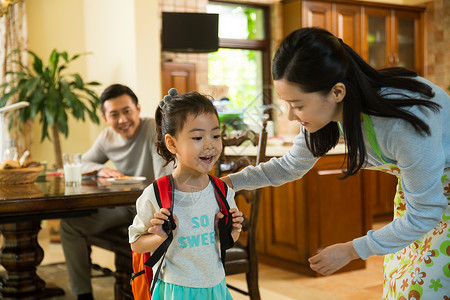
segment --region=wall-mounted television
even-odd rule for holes
[[[162,33],[161,35],[162,51],[199,53],[218,51],[218,14],[199,13],[162,12]]]

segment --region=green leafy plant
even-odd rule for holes
[[[71,62],[86,54],[77,54],[71,57],[66,51],[58,52],[56,49],[52,51],[48,61],[48,65],[44,66],[42,60],[33,52],[29,50],[24,51],[33,58],[33,62],[28,66],[12,58],[14,53],[23,52],[19,48],[11,52],[8,56],[12,65],[15,70],[6,72],[8,80],[0,86],[0,91],[3,95],[0,99],[0,107],[5,106],[11,98],[28,102],[30,105],[18,111],[17,115],[20,122],[24,123],[39,116],[39,120],[42,127],[41,142],[47,139],[53,142],[57,169],[62,167],[60,132],[67,138],[69,132],[68,123],[68,116],[69,112],[75,119],[85,122],[87,115],[92,122],[99,124],[97,112],[100,102],[98,95],[90,87],[99,85],[98,81],[84,82],[81,76],[77,73],[69,74],[65,72]],[[49,133],[50,127],[52,132],[52,139]]]

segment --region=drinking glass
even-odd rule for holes
[[[65,185],[68,186],[77,186],[81,185],[82,176],[81,175],[81,153],[72,154],[64,153],[62,155],[64,170]]]

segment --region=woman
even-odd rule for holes
[[[387,299],[402,299],[414,296],[418,299],[443,299],[450,296],[450,209],[448,203],[450,196],[450,98],[443,90],[412,72],[401,68],[374,70],[346,44],[325,30],[317,28],[302,28],[292,33],[282,42],[273,59],[273,78],[278,97],[288,106],[288,119],[298,121],[301,125],[301,132],[294,140],[294,146],[282,157],[273,159],[256,167],[248,167],[242,171],[224,178],[227,183],[236,190],[257,188],[265,186],[277,186],[300,178],[311,169],[317,160],[337,144],[340,136],[344,137],[347,150],[347,167],[343,177],[355,175],[363,168],[373,168],[396,175],[399,179],[395,201],[396,206],[394,220],[377,231],[370,230],[367,235],[345,243],[330,246],[309,259],[311,269],[325,275],[331,274],[357,258],[365,259],[373,255],[385,255],[385,277],[383,297]]]

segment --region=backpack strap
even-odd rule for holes
[[[231,234],[232,228],[232,218],[229,212],[230,208],[228,202],[226,198],[228,187],[222,180],[214,176],[209,175],[210,179],[212,183],[215,188],[216,194],[216,199],[218,203],[220,210],[225,216],[219,220],[218,224],[221,253],[221,260],[224,267],[225,267],[226,250],[234,246],[234,241]]]
[[[173,240],[173,230],[177,227],[173,218],[174,190],[174,183],[172,174],[162,177],[153,182],[153,186],[155,195],[158,205],[162,208],[167,208],[170,212],[169,219],[163,224],[163,228],[168,235],[167,239],[159,246],[147,260],[144,265],[151,268],[161,259],[161,261],[153,277],[150,290],[150,294],[152,294],[163,262],[168,248]]]

